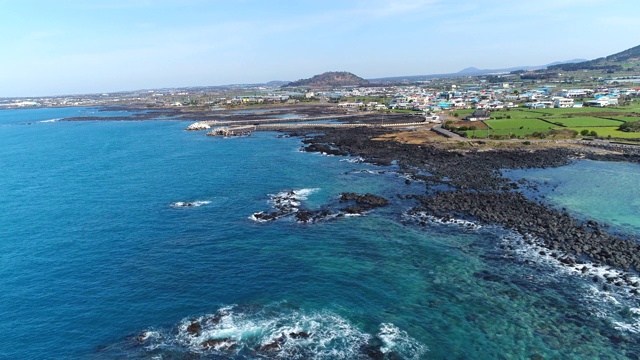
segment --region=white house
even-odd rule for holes
[[[364,104],[359,103],[345,102],[344,103],[340,103],[339,102],[338,107],[351,108],[357,108],[364,105]]]
[[[554,107],[557,108],[568,108],[573,107],[574,103],[574,99],[561,97],[559,98],[555,98],[554,103]]]
[[[581,98],[587,96],[589,91],[591,90],[583,89],[571,89],[567,90],[563,90],[562,95],[563,97],[574,98]]]
[[[618,99],[616,98],[611,98],[606,96],[602,96],[594,100],[591,100],[584,103],[589,106],[599,107],[614,106],[618,105]]]

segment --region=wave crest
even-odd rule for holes
[[[199,207],[203,205],[206,205],[211,203],[211,201],[205,200],[201,201],[197,200],[199,201],[182,201],[174,202],[169,205],[172,207],[178,208],[185,207]]]
[[[426,347],[412,338],[404,331],[389,323],[381,324],[379,332],[374,335],[364,332],[344,318],[330,311],[305,312],[279,303],[263,307],[228,306],[220,308],[217,312],[194,318],[183,319],[172,329],[159,330],[153,329],[143,331],[140,335],[129,338],[124,356],[178,356],[190,354],[218,358],[250,359],[255,358],[313,359],[360,359],[390,357],[395,358],[418,359],[427,351]]]

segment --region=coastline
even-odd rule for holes
[[[405,199],[416,202],[410,213],[445,220],[458,219],[489,225],[496,225],[515,232],[527,239],[536,238],[555,257],[568,266],[578,266],[588,261],[598,265],[606,265],[627,271],[640,269],[640,246],[634,236],[626,234],[608,234],[606,225],[590,220],[581,221],[573,217],[564,209],[556,209],[542,200],[529,199],[517,190],[533,187],[524,180],[514,181],[502,176],[502,170],[559,167],[578,159],[588,159],[602,161],[622,161],[640,163],[640,156],[618,153],[595,151],[577,146],[540,148],[447,149],[437,144],[411,144],[380,139],[390,134],[389,130],[365,128],[348,129],[317,129],[322,135],[309,136],[314,132],[293,134],[304,137],[305,151],[359,156],[365,161],[380,165],[398,164],[401,173],[407,177],[407,182],[420,181],[425,183],[425,194],[408,195]],[[635,295],[640,294],[639,283],[627,276],[621,279],[593,279],[604,284],[603,289],[608,289],[607,283],[622,281],[633,288],[630,292]]]
[[[77,290],[52,293],[60,299],[52,317],[34,294],[47,290],[58,280],[41,276],[43,267],[17,266],[10,273],[42,280],[31,284],[6,282],[8,302],[22,311],[5,311],[5,325],[15,354],[29,354],[52,347],[79,357],[149,357],[167,353],[200,357],[236,354],[250,359],[256,350],[268,357],[283,357],[293,347],[314,358],[313,347],[341,328],[339,348],[361,356],[420,358],[410,349],[426,348],[425,357],[501,358],[502,354],[525,358],[538,354],[544,357],[583,358],[606,354],[618,359],[638,353],[636,338],[640,332],[638,296],[630,293],[636,280],[622,271],[615,272],[566,255],[562,249],[552,251],[535,236],[523,236],[492,218],[509,206],[531,218],[561,216],[538,206],[538,200],[520,199],[520,192],[546,194],[551,205],[563,188],[544,185],[549,176],[572,168],[510,172],[497,173],[507,164],[517,168],[561,166],[586,156],[578,146],[549,143],[519,144],[471,143],[442,139],[422,124],[405,132],[374,126],[347,128],[332,121],[333,127],[297,128],[298,133],[255,132],[250,139],[206,138],[203,133],[182,131],[187,123],[151,121],[77,123],[54,120],[35,127],[7,126],[5,134],[38,135],[41,145],[24,154],[24,142],[5,142],[17,176],[32,165],[35,177],[14,176],[18,196],[7,203],[6,212],[39,214],[44,205],[60,218],[74,219],[77,224],[102,224],[94,231],[76,231],[65,222],[53,222],[42,237],[29,216],[13,230],[18,257],[28,263],[43,248],[67,275],[56,278],[78,280],[58,288]],[[76,336],[65,336],[64,328],[74,329],[75,312],[91,320],[85,332],[93,334],[79,343]],[[40,200],[39,181],[46,176],[70,186],[50,186],[51,205]],[[45,319],[55,326],[51,336],[25,325],[25,319]],[[116,305],[108,301],[86,304],[85,297],[73,295],[84,289],[102,299],[121,299]],[[596,232],[575,211],[576,226],[575,231]],[[20,339],[31,336],[45,340],[23,349]],[[389,140],[411,136],[422,141],[412,145]],[[94,107],[67,115],[97,115]],[[275,217],[273,222],[262,221],[256,213]],[[321,319],[317,326],[300,320],[304,318]],[[610,228],[598,223],[601,231],[614,232],[616,222]],[[321,155],[365,154],[358,158]],[[60,164],[40,165],[52,159],[65,160]],[[54,112],[35,120],[62,117]],[[90,260],[68,264],[68,257]],[[106,263],[109,267],[93,272],[92,267]],[[301,144],[317,154],[301,153]],[[235,313],[218,318],[214,315],[221,311]],[[350,335],[373,341],[354,342]],[[596,169],[607,169],[609,164],[598,163]],[[263,346],[278,343],[278,351]],[[576,178],[557,177],[573,184]],[[198,335],[193,318],[202,326]],[[65,139],[70,139],[67,147],[58,146]],[[158,296],[148,297],[148,287]]]
[[[584,159],[640,163],[640,155],[636,148],[625,154],[624,148],[611,151],[604,145],[588,146],[572,141],[536,141],[527,145],[521,141],[486,142],[481,140],[447,139],[430,130],[433,124],[424,123],[412,132],[403,132],[384,127],[381,123],[390,125],[406,123],[417,116],[404,114],[358,113],[345,113],[328,104],[243,108],[219,112],[173,108],[154,109],[137,106],[101,106],[100,111],[124,110],[138,112],[128,116],[65,117],[64,121],[117,121],[170,120],[207,122],[225,124],[269,124],[267,129],[285,132],[289,136],[303,137],[304,151],[338,155],[358,156],[368,162],[379,165],[397,164],[408,182],[419,181],[425,183],[425,194],[415,194],[413,213],[422,213],[446,220],[453,217],[501,226],[515,231],[521,235],[539,237],[549,250],[561,250],[574,263],[581,258],[627,270],[640,268],[640,246],[627,235],[609,235],[605,225],[590,221],[581,222],[562,211],[553,208],[546,203],[513,195],[528,184],[511,180],[502,176],[501,170],[557,167],[566,165],[577,159]],[[311,121],[315,117],[325,117],[338,116],[341,124],[350,124],[348,128],[326,124],[307,124],[299,128],[286,123]]]

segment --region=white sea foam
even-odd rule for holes
[[[270,214],[270,220],[279,219],[294,214],[299,211],[300,206],[302,205],[302,201],[307,200],[308,196],[319,190],[319,188],[302,188],[304,189],[292,190],[288,190],[275,194],[271,194],[268,202],[275,211],[274,213]],[[269,221],[258,216],[267,213],[264,211],[260,211],[249,216],[250,221],[263,222]]]
[[[196,200],[198,201],[184,202],[179,201],[171,204],[172,207],[177,207],[175,208],[184,207],[199,207],[205,205],[207,205],[211,203],[211,201],[205,200]]]
[[[362,216],[368,212],[363,212],[361,213],[352,213],[354,214],[349,213],[345,213],[344,216],[345,217],[358,217]]]
[[[279,193],[274,195],[270,195],[271,197],[271,202],[275,199],[292,199],[293,201],[306,200],[308,196],[319,190],[319,188],[303,188],[305,189],[283,191]]]
[[[425,212],[417,212],[410,214],[405,212],[403,215],[404,218],[412,221],[423,222],[430,224],[448,225],[452,225],[466,228],[472,230],[478,230],[482,228],[482,225],[468,220],[454,218],[448,219],[439,218],[428,214]]]
[[[347,172],[347,174],[369,174],[378,175],[387,173],[387,171],[381,170],[378,171],[374,170],[370,170],[365,169],[361,170],[355,170]]]
[[[267,220],[264,220],[258,216],[264,214],[264,211],[260,211],[260,212],[255,213],[249,216],[248,218],[253,221],[258,222],[267,222]]]
[[[361,157],[350,157],[348,158],[339,160],[342,162],[357,163],[361,163],[365,162],[365,159]]]
[[[344,318],[332,312],[326,311],[308,312],[289,308],[280,303],[262,308],[245,308],[234,306],[221,308],[216,313],[182,320],[173,331],[145,331],[143,336],[136,339],[147,351],[166,350],[174,354],[179,353],[199,354],[215,356],[237,356],[241,354],[251,353],[258,357],[294,359],[354,359],[363,357],[363,347],[368,345],[375,336],[364,332]],[[379,333],[375,335],[383,345],[378,349],[384,353],[393,353],[407,359],[417,359],[428,350],[404,331],[389,323],[381,324]]]
[[[46,120],[38,121],[38,123],[51,123],[56,122],[62,119],[60,118],[54,118],[56,119],[52,119]]]
[[[528,260],[539,265],[546,266],[553,271],[550,275],[577,277],[584,279],[584,285],[578,289],[581,293],[579,297],[583,300],[584,305],[591,313],[600,318],[607,319],[617,330],[640,333],[640,299],[629,292],[637,287],[628,284],[640,283],[640,276],[604,265],[597,265],[590,262],[582,261],[571,264],[564,263],[559,259],[563,258],[576,259],[571,255],[565,254],[559,251],[552,251],[542,246],[540,239],[532,238],[526,239],[518,234],[511,233],[502,238],[503,242],[510,244],[514,247],[514,254],[522,260]],[[629,314],[622,319],[620,314],[625,312]],[[593,281],[597,278],[597,283]]]
[[[405,359],[419,359],[428,351],[427,347],[409,336],[406,332],[394,325],[389,323],[382,323],[378,335],[378,337],[382,340],[383,344],[380,350],[384,353],[394,352],[400,354]]]

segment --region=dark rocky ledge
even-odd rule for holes
[[[417,145],[373,139],[390,132],[390,130],[373,128],[356,128],[352,129],[317,129],[322,135],[306,137],[303,141],[307,146],[304,150],[311,151],[325,147],[360,157],[371,163],[382,165],[397,164],[402,172],[410,179],[423,181],[426,185],[426,193],[408,197],[418,200],[419,205],[411,211],[446,219],[455,217],[490,224],[499,225],[528,237],[534,236],[542,240],[542,244],[552,252],[564,252],[566,262],[573,262],[577,259],[585,258],[596,263],[609,265],[626,270],[640,270],[640,247],[636,238],[622,234],[614,235],[608,233],[602,225],[590,220],[580,221],[564,211],[560,211],[544,203],[530,199],[515,190],[527,185],[525,181],[515,182],[502,176],[502,169],[548,168],[566,165],[579,158],[607,161],[640,162],[640,156],[625,154],[599,154],[576,147],[568,148],[495,149],[485,150],[470,149],[464,150],[451,150],[432,145]],[[449,184],[448,190],[435,190],[436,185]],[[426,171],[429,175],[419,174]]]
[[[376,208],[387,206],[390,202],[383,197],[368,193],[367,194],[341,193],[339,203],[352,203],[348,206],[339,209],[335,209],[335,204],[330,204],[326,207],[318,210],[310,210],[303,207],[297,193],[293,190],[289,190],[276,195],[272,196],[272,204],[274,211],[269,212],[261,211],[253,214],[252,218],[258,221],[272,221],[291,216],[295,217],[296,221],[300,223],[315,223],[323,220],[342,217],[346,215],[359,215]]]
[[[340,197],[340,202],[355,202],[355,205],[348,206],[340,209],[342,211],[348,214],[360,214],[362,213],[378,207],[384,207],[389,205],[389,201],[383,197],[368,193],[366,194],[346,193],[342,193]]]

